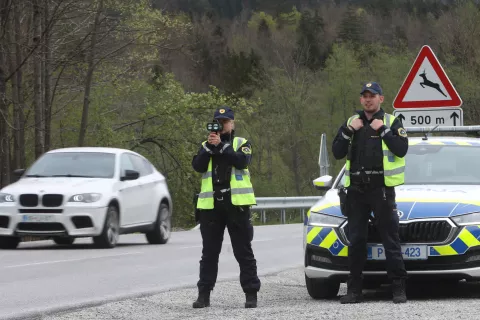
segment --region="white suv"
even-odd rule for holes
[[[172,201],[165,178],[149,161],[137,153],[128,150],[111,148],[83,147],[52,150],[44,154],[27,170],[21,169],[15,171],[22,178],[0,190],[0,249],[15,249],[24,235],[51,237],[57,244],[72,244],[75,237],[92,237],[97,247],[112,248],[116,246],[120,234],[144,232],[149,243],[156,244],[165,244],[170,237],[171,227]]]

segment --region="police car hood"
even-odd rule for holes
[[[395,188],[396,192],[396,201],[401,220],[407,220],[425,218],[450,217],[475,212],[480,212],[480,186],[466,185],[404,185]],[[336,190],[331,190],[311,208],[311,212],[321,212],[338,216],[341,216],[339,204],[339,199]]]

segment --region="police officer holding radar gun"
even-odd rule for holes
[[[380,85],[372,81],[363,86],[360,98],[363,110],[349,118],[340,128],[334,140],[332,149],[334,157],[339,160],[347,156],[344,188],[339,191],[342,213],[347,216],[348,224],[348,238],[350,243],[348,255],[350,272],[347,284],[347,294],[340,299],[341,303],[357,303],[363,300],[362,290],[363,276],[363,270],[367,257],[367,239],[368,223],[373,211],[376,225],[380,234],[385,251],[387,270],[387,274],[392,283],[393,303],[406,303],[405,282],[407,275],[401,250],[399,235],[399,218],[396,211],[395,187],[404,183],[405,156],[408,149],[408,140],[406,132],[400,120],[389,114],[385,113],[381,107],[384,97]]]
[[[256,204],[255,197],[248,169],[252,156],[251,143],[244,138],[234,136],[234,112],[228,107],[221,107],[214,112],[214,122],[208,124],[207,128],[210,132],[207,140],[203,142],[197,154],[193,159],[192,164],[195,171],[202,173],[201,188],[196,205],[203,243],[202,257],[200,263],[200,276],[197,284],[199,292],[197,300],[193,304],[193,308],[202,308],[210,306],[210,293],[213,289],[217,278],[219,255],[221,251],[225,227],[228,229],[235,258],[238,262],[240,267],[240,283],[246,296],[245,308],[257,308],[257,293],[260,289],[261,283],[257,275],[257,266],[251,244],[253,236],[253,227],[250,221],[250,206]]]

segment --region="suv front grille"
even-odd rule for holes
[[[421,221],[406,223],[401,223],[399,227],[399,234],[401,243],[441,243],[447,241],[453,226],[446,221],[441,220],[439,221]],[[383,243],[377,227],[371,222],[369,222],[368,229],[368,243]],[[348,240],[348,223],[344,229],[346,235]]]
[[[36,207],[38,204],[38,195],[34,194],[21,194],[19,198],[20,204],[24,207]]]
[[[23,207],[36,207],[40,205],[40,204],[44,207],[60,207],[63,203],[64,198],[62,194],[46,194],[42,196],[35,194],[22,194],[19,198],[20,205]]]
[[[62,205],[63,199],[63,195],[59,194],[45,194],[42,198],[42,203],[44,207],[58,207]]]

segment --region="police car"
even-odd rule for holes
[[[405,265],[410,278],[425,280],[457,281],[462,279],[471,280],[480,280],[480,170],[477,163],[480,158],[480,139],[473,137],[463,137],[429,136],[423,137],[409,137],[409,149],[406,157],[405,184],[396,188],[397,213],[400,221],[400,237]],[[345,166],[335,178],[325,175],[313,181],[318,189],[326,190],[326,194],[308,211],[304,224],[304,257],[306,286],[310,296],[316,299],[331,298],[337,296],[340,284],[346,281],[348,274],[348,224],[340,209],[338,191],[345,179]],[[366,288],[387,283],[385,253],[379,234],[373,221],[369,221],[368,256],[364,272]],[[437,131],[462,131],[457,127],[436,128]],[[463,131],[473,131],[480,132],[480,126],[463,127]],[[426,128],[406,128],[410,132],[424,132]]]
[[[129,150],[113,148],[82,147],[60,149],[49,151],[36,160],[30,168],[16,170],[17,175],[22,176],[18,181],[7,186],[0,190],[0,249],[15,249],[23,236],[38,236],[51,238],[58,244],[72,244],[77,237],[93,237],[94,244],[103,248],[112,248],[116,246],[119,235],[136,232],[145,233],[147,242],[154,244],[164,244],[169,240],[171,229],[172,202],[165,177],[146,159],[139,154]]]

